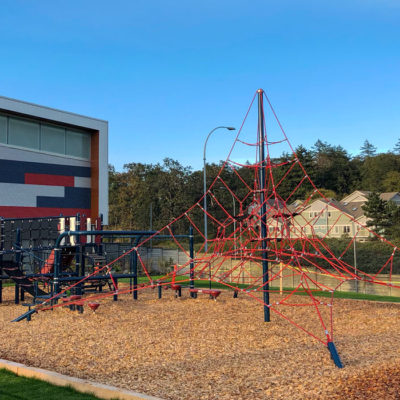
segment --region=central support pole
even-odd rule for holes
[[[264,144],[265,140],[264,132],[265,130],[264,111],[263,106],[263,90],[259,88],[258,93],[258,135],[259,157],[260,168],[259,173],[260,206],[260,237],[263,274],[263,291],[264,313],[264,322],[270,322],[270,310],[268,306],[269,304],[269,279],[268,262],[267,239],[267,232],[266,207],[265,198],[266,176],[266,168]]]

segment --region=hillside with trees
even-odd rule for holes
[[[181,214],[201,198],[203,193],[203,170],[194,170],[189,166],[183,166],[178,161],[167,158],[161,163],[154,164],[130,163],[125,165],[123,171],[116,171],[113,166],[109,166],[109,178],[110,226],[117,228],[146,229],[159,229]],[[367,190],[375,193],[400,191],[400,138],[391,152],[377,153],[375,146],[366,140],[361,147],[359,155],[353,156],[341,146],[335,146],[318,140],[312,148],[308,149],[301,145],[294,150],[316,186],[328,197],[333,197],[339,200],[355,190]],[[378,225],[388,229],[387,218],[395,222],[389,229],[391,237],[400,238],[399,212],[390,205],[384,205],[384,215]],[[300,169],[293,168],[280,185],[280,195],[289,196],[303,174]],[[305,184],[290,197],[290,201],[307,198],[314,189],[309,185]],[[223,163],[207,165],[207,186],[212,183]],[[223,178],[233,191],[242,189],[235,187],[234,172],[228,168],[223,170]],[[253,184],[250,168],[241,168],[237,171],[249,185]],[[228,212],[233,213],[232,195],[222,186],[220,195],[226,197],[226,204],[232,204]],[[278,164],[292,159],[294,155],[285,153],[272,161]],[[275,179],[281,179],[287,170],[283,167],[274,169]],[[195,223],[201,226],[203,215],[199,209]],[[176,229],[186,232],[187,227],[182,225]],[[365,212],[374,213],[373,204],[371,210]],[[213,207],[212,201],[208,207]]]

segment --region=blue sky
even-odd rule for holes
[[[193,2],[189,1],[91,1],[3,0],[0,30],[1,59],[0,68],[0,95],[109,120],[109,161],[119,170],[128,162],[161,162],[163,158],[170,157],[197,169],[201,168],[204,141],[209,131],[216,126],[225,124],[239,127],[256,89],[260,87],[266,91],[274,106],[292,144],[309,147],[319,139],[335,145],[341,145],[355,155],[366,138],[382,152],[392,148],[400,135],[400,3],[396,0],[299,1],[283,0],[279,2],[254,0],[250,2],[230,0]],[[207,147],[207,161],[217,161],[225,158],[233,137],[232,133],[220,130],[213,134]]]

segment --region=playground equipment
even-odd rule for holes
[[[54,246],[59,235],[66,230],[73,229],[85,229],[88,223],[92,226],[90,219],[76,215],[77,216],[34,218],[8,219],[0,218],[0,303],[2,299],[2,280],[10,279],[15,282],[15,303],[19,304],[20,300],[24,300],[25,293],[32,295],[35,300],[49,297],[53,287],[53,281],[55,261],[55,251]],[[92,236],[87,240],[77,241],[73,238],[67,237],[61,242],[59,247],[60,251],[58,264],[58,268],[65,277],[82,276],[88,268],[93,268],[102,261],[103,266],[106,260],[102,253],[102,247],[99,236]],[[93,221],[93,226],[102,229],[101,219],[99,218]],[[82,293],[88,291],[88,287],[84,285],[79,288]],[[102,258],[95,261],[90,258],[95,255]],[[95,289],[100,289],[100,283]]]
[[[139,290],[157,289],[158,298],[162,298],[162,288],[171,288],[177,297],[181,295],[182,288],[186,285],[191,298],[196,298],[198,293],[210,295],[214,300],[223,292],[212,288],[212,282],[233,291],[235,298],[240,293],[253,299],[262,305],[265,322],[270,323],[272,313],[298,328],[325,346],[337,368],[343,366],[333,340],[333,308],[334,292],[346,282],[366,282],[399,288],[395,283],[381,281],[377,275],[387,270],[391,278],[394,258],[399,250],[386,239],[361,224],[350,215],[345,215],[355,226],[367,231],[385,244],[388,250],[388,258],[375,274],[367,274],[344,259],[357,237],[357,232],[349,240],[347,247],[338,254],[333,253],[326,240],[330,231],[321,232],[321,220],[331,218],[331,230],[338,226],[345,211],[323,195],[313,183],[291,145],[265,93],[260,89],[255,94],[226,160],[205,195],[213,204],[205,210],[202,197],[186,211],[157,232],[118,232],[137,239],[129,250],[99,267],[89,274],[66,275],[61,263],[63,251],[62,240],[74,237],[117,235],[117,232],[97,231],[67,231],[60,234],[54,245],[54,271],[51,276],[53,288],[51,296],[16,319],[18,321],[29,317],[34,313],[63,306],[60,300],[69,291],[74,291],[86,284],[98,280],[112,280],[112,289],[106,293],[94,293],[77,300],[80,304],[97,301],[108,296],[131,294],[137,300]],[[169,238],[187,257],[187,261],[154,281],[149,272],[149,266],[139,252],[154,240]],[[130,284],[126,289],[118,288],[117,281],[119,276],[111,272],[112,266],[128,257],[133,267],[140,268],[147,280],[139,285],[133,268],[129,274]],[[257,140],[253,138],[253,129],[247,130],[245,124],[252,111],[256,96],[258,101],[257,126]],[[286,307],[302,307],[310,310],[309,318],[296,320],[285,315]],[[207,236],[194,221],[198,212],[207,214],[212,234]],[[309,204],[317,197],[321,198],[326,206],[312,215],[306,215]],[[264,99],[268,103],[271,119],[276,121],[275,127],[270,127],[267,135],[265,120]],[[319,283],[309,271],[312,266],[332,279],[328,282]],[[297,277],[297,283],[291,288],[279,288],[279,281],[287,277]],[[174,233],[174,227],[190,224],[189,235],[178,235]],[[235,182],[225,182],[223,172],[228,167],[234,174]],[[196,280],[209,280],[209,290],[195,288]],[[234,215],[228,211],[232,198],[238,205],[238,214]],[[229,202],[225,203],[220,189],[222,185],[230,194]],[[302,193],[310,193],[300,202],[294,202],[303,187]],[[194,246],[194,237],[203,243],[195,255]],[[320,328],[316,331],[307,324],[314,318]],[[304,302],[292,301],[295,294],[304,294]],[[289,150],[286,160],[275,157]],[[240,285],[240,279],[246,275],[247,285]],[[253,163],[242,163],[251,156],[255,156]],[[327,292],[329,297],[322,301],[319,295]],[[285,184],[290,179],[293,183],[290,188]]]
[[[33,298],[32,303],[23,304],[29,307],[29,313],[23,316],[31,315],[34,311],[33,306],[42,304],[46,300],[51,299],[51,304],[59,299],[64,304],[73,301],[73,306],[85,294],[96,292],[101,293],[106,286],[111,291],[116,301],[118,297],[118,279],[130,279],[130,287],[134,288],[134,298],[137,300],[138,272],[137,254],[131,253],[128,262],[129,272],[119,273],[112,271],[110,267],[106,273],[98,274],[110,259],[114,260],[120,253],[119,247],[122,243],[115,243],[114,240],[128,240],[127,249],[136,244],[144,237],[150,236],[155,233],[151,231],[102,231],[101,218],[97,219],[93,225],[89,223],[92,229],[98,226],[99,230],[79,230],[87,228],[87,220],[78,215],[73,217],[53,217],[26,219],[0,219],[0,303],[2,300],[3,280],[13,280],[15,284],[15,290],[14,301],[16,305],[25,300],[25,293],[29,293]],[[71,296],[58,297],[59,292],[72,284]],[[111,248],[117,244],[117,254]],[[169,239],[164,234],[160,239]],[[103,241],[104,236],[111,240]],[[68,229],[74,227],[74,232]],[[180,235],[185,238],[190,235]]]

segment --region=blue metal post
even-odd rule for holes
[[[162,297],[162,287],[160,283],[161,282],[157,282],[158,295],[158,299],[161,299]]]
[[[195,285],[194,284],[194,260],[193,262],[194,254],[194,241],[193,228],[194,227],[190,226],[189,231],[189,242],[190,262],[190,283],[189,285],[191,289],[194,289]],[[194,298],[195,293],[190,292],[190,297]]]
[[[135,247],[134,251],[131,252],[130,258],[131,268],[131,272],[133,275],[133,299],[136,300],[138,299],[138,294],[137,290],[138,282],[138,275],[137,264],[138,258],[137,251],[137,246],[142,237],[143,236],[137,236],[136,240],[134,245]]]
[[[79,276],[80,272],[80,268],[82,259],[82,246],[81,241],[79,236],[78,236],[76,237],[75,238],[76,247],[75,254],[75,272],[76,276]],[[76,220],[75,229],[76,231],[80,231],[81,225],[80,215],[78,212],[76,215]],[[76,288],[76,294],[81,295],[82,295],[82,284],[78,284]]]
[[[269,285],[268,281],[269,279],[268,262],[267,239],[267,223],[266,214],[265,193],[266,171],[266,167],[264,146],[265,138],[264,133],[265,127],[263,103],[263,90],[259,88],[258,93],[258,135],[259,157],[259,161],[261,165],[259,172],[260,208],[260,233],[262,261],[263,275],[263,291],[264,313],[264,322],[270,322],[270,310],[268,306],[269,304]]]
[[[59,281],[61,265],[61,249],[62,248],[58,247],[54,249],[54,293],[57,294],[60,292],[60,285]]]
[[[137,300],[138,298],[137,288],[138,284],[138,278],[137,273],[138,275],[137,266],[137,250],[135,250],[132,252],[133,272],[133,299]]]
[[[133,253],[136,251],[134,250],[130,252],[129,257],[129,271],[130,275],[129,282],[129,288],[132,294],[133,292]],[[132,249],[133,247],[133,241],[131,237],[130,241],[130,245]]]
[[[113,301],[117,301],[118,299],[118,288],[117,290],[118,284],[118,279],[114,278],[115,284],[114,291],[115,289],[115,294],[113,296]]]
[[[16,228],[16,240],[15,261],[17,268],[20,268],[21,258],[21,249],[20,251],[21,245],[21,232],[20,228]],[[19,304],[19,292],[20,286],[17,282],[15,285],[15,304]]]
[[[328,348],[328,349],[330,352],[331,357],[335,364],[338,368],[343,368],[343,364],[342,363],[339,355],[335,346],[333,342],[329,340],[327,344]]]

